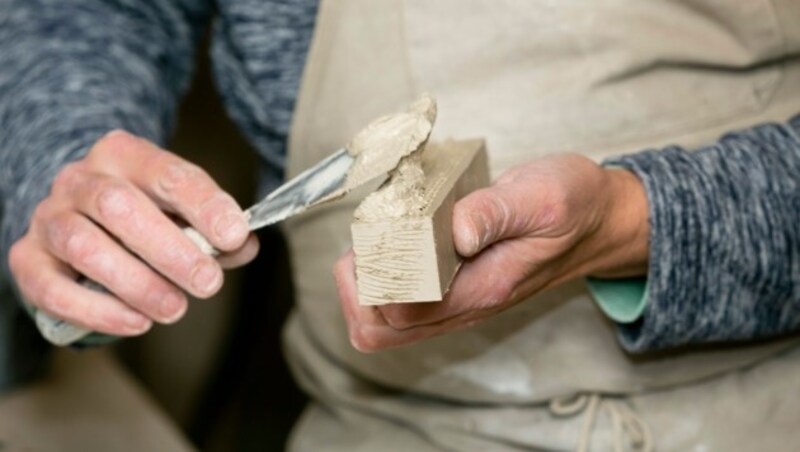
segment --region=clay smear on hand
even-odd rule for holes
[[[380,118],[372,123],[355,137],[348,147],[348,152],[358,157],[350,171],[346,185],[359,185],[365,177],[381,172],[388,172],[391,176],[378,190],[368,196],[355,211],[355,218],[359,220],[376,220],[382,218],[393,218],[419,215],[424,207],[424,175],[421,164],[421,151],[425,146],[434,124],[436,115],[436,102],[432,97],[425,95],[412,104],[406,112]]]

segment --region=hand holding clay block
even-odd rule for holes
[[[367,197],[357,209],[351,228],[355,258],[359,304],[364,305],[440,301],[447,290],[461,262],[453,244],[452,229],[453,206],[457,200],[474,190],[488,185],[489,179],[486,150],[483,139],[423,144],[423,148],[402,160],[390,179],[375,192]]]

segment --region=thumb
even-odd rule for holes
[[[455,246],[458,253],[465,257],[471,257],[496,242],[525,234],[529,225],[525,204],[519,198],[524,198],[523,193],[515,193],[519,190],[510,190],[508,186],[495,186],[477,190],[456,203],[453,215],[453,233]]]

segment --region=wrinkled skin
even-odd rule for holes
[[[222,268],[238,266],[250,261],[258,251],[258,240],[249,232],[242,209],[200,168],[144,140],[122,131],[114,131],[99,139],[85,158],[65,166],[53,181],[51,192],[36,208],[26,234],[12,246],[9,256],[10,267],[18,286],[28,302],[52,316],[98,332],[126,336],[142,334],[155,322],[172,323],[182,317],[188,307],[185,292],[204,299],[218,292],[223,282]],[[212,244],[225,253],[216,260],[203,254],[181,231],[173,220],[177,216],[202,233]],[[80,272],[108,288],[112,294],[94,292],[75,283]]]
[[[605,169],[580,155],[564,155],[544,158],[509,170],[490,187],[472,193],[455,204],[453,219],[454,242],[458,253],[466,258],[443,302],[375,306],[358,306],[353,252],[349,252],[336,263],[334,273],[352,344],[361,351],[374,351],[419,341],[429,337],[468,327],[510,307],[533,294],[568,280],[584,276],[619,277],[642,275],[647,272],[649,226],[647,220],[647,200],[642,184],[635,175],[624,170]]]

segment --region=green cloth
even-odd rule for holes
[[[588,288],[604,313],[613,320],[620,323],[630,323],[636,321],[642,314],[647,303],[647,277],[641,277],[622,279],[599,279],[590,277],[586,279]]]

